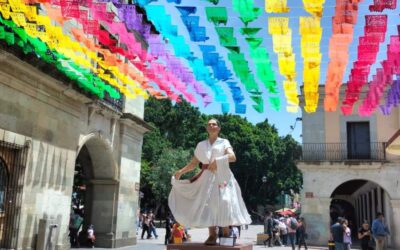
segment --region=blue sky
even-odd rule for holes
[[[295,113],[288,113],[285,109],[285,99],[282,84],[283,78],[279,73],[277,60],[277,56],[272,49],[272,38],[268,33],[268,24],[267,20],[268,16],[286,16],[290,17],[290,26],[293,35],[292,40],[292,46],[296,55],[296,65],[298,86],[301,86],[302,78],[303,58],[301,57],[300,38],[298,30],[300,16],[311,16],[303,8],[302,0],[288,0],[288,5],[291,9],[290,13],[280,14],[269,14],[264,11],[264,0],[254,0],[255,4],[263,10],[263,13],[258,20],[248,25],[251,27],[259,27],[263,29],[258,33],[258,37],[263,37],[264,41],[262,45],[266,48],[271,59],[273,68],[278,85],[282,104],[281,111],[278,112],[273,110],[269,107],[267,97],[264,97],[265,108],[263,113],[256,112],[251,106],[253,103],[248,96],[245,95],[246,99],[247,109],[246,114],[240,115],[253,123],[263,122],[266,119],[277,127],[280,135],[292,134],[295,139],[301,142],[301,122],[297,122],[294,131],[289,127],[295,124],[296,117],[301,117],[301,112]],[[206,20],[204,7],[213,5],[207,1],[193,0],[182,0],[181,6],[198,6],[196,15],[200,16],[200,26],[205,26],[207,30],[208,41],[196,43],[190,41],[188,33],[181,20],[180,15],[174,3],[169,3],[165,0],[160,0],[151,4],[157,5],[161,4],[165,6],[167,11],[172,17],[172,21],[174,25],[178,25],[178,33],[186,38],[186,42],[190,45],[191,49],[198,58],[203,58],[198,45],[216,45],[218,53],[222,56],[231,72],[233,73],[232,65],[227,58],[227,49],[219,45],[218,38],[213,25]],[[320,83],[324,84],[326,75],[326,71],[329,60],[328,54],[329,44],[329,40],[332,34],[331,29],[332,17],[334,13],[335,0],[326,0],[324,6],[324,12],[321,21],[323,32],[320,48],[322,56],[320,79]],[[349,51],[350,59],[344,77],[345,83],[348,79],[349,73],[352,67],[352,63],[357,56],[358,37],[364,34],[363,28],[365,21],[364,14],[370,14],[368,7],[374,0],[364,0],[359,6],[359,14],[357,23],[354,30],[353,40]],[[232,0],[220,0],[219,6],[227,7],[229,17],[227,26],[231,27],[235,27],[235,34],[242,52],[244,52],[249,63],[251,70],[255,75],[255,68],[248,52],[248,46],[243,37],[239,32],[239,28],[244,27],[238,17],[239,15],[232,8]],[[382,13],[388,15],[388,31],[386,35],[386,41],[381,44],[377,62],[371,69],[371,76],[375,73],[380,61],[386,58],[386,46],[390,35],[397,35],[397,26],[400,22],[399,14],[400,8],[398,5],[396,10],[386,10]],[[215,102],[206,107],[199,106],[201,112],[208,114],[221,114],[220,103]],[[222,81],[220,84],[230,98],[230,91]],[[263,93],[267,93],[262,84],[256,76],[257,81]],[[233,114],[233,101],[230,99],[231,106],[231,111]],[[244,87],[242,92],[245,93]],[[234,80],[238,81],[234,76]]]

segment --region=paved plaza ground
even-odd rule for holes
[[[166,246],[164,245],[165,233],[165,228],[157,228],[158,239],[146,239],[144,240],[138,239],[137,245],[128,247],[118,248],[118,250],[166,250]],[[238,243],[254,243],[253,249],[260,249],[283,250],[291,250],[291,247],[277,247],[267,248],[260,245],[256,245],[256,234],[263,231],[263,226],[259,225],[250,225],[247,230],[242,230],[240,240],[239,238]],[[208,229],[192,229],[188,231],[192,238],[192,242],[204,242],[208,236]],[[311,250],[328,250],[328,247],[321,247],[309,246],[308,249]],[[80,248],[80,250],[88,250],[93,248]],[[361,249],[356,247],[352,247],[352,250],[356,250]],[[392,249],[385,249],[388,250],[394,250]],[[99,249],[104,249],[102,248],[96,248]]]
[[[136,246],[120,248],[122,250],[163,250],[167,248],[164,246],[165,230],[162,228],[157,228],[157,232],[159,236],[158,239],[149,239],[141,240],[139,236],[138,243]],[[238,243],[251,243],[256,244],[256,237],[257,233],[263,232],[263,226],[259,225],[250,225],[247,230],[242,230],[240,240],[239,238]],[[192,242],[204,242],[208,235],[208,229],[193,229],[188,231],[192,238]],[[274,249],[287,250],[291,250],[291,247],[281,247],[265,248],[264,246],[260,246],[254,245],[253,249]],[[323,248],[324,247],[309,247],[308,250],[324,249],[328,249],[327,247]]]

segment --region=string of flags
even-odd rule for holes
[[[263,113],[266,106],[273,111],[280,111],[283,101],[279,97],[284,96],[287,112],[297,112],[300,108],[309,113],[315,112],[320,105],[320,80],[322,56],[320,46],[323,30],[321,24],[325,0],[303,0],[303,9],[311,16],[302,16],[298,19],[289,18],[291,9],[286,0],[266,0],[263,8],[251,0],[231,0],[231,6],[222,6],[218,0],[202,0],[202,6],[183,5],[188,0],[166,0],[167,4],[172,5],[179,14],[179,18],[157,0],[136,0],[132,4],[116,0],[0,0],[0,40],[9,46],[18,47],[24,54],[32,53],[61,72],[83,89],[101,98],[146,98],[153,96],[159,99],[168,98],[176,102],[185,100],[193,105],[208,105],[213,102],[219,103],[223,113],[234,112],[242,115],[249,111],[246,106],[246,97],[253,102],[251,106],[256,112]],[[332,19],[332,35],[329,40],[329,62],[326,74],[323,106],[326,112],[336,111],[338,105],[345,116],[356,112],[362,116],[369,116],[378,108],[387,116],[400,102],[400,34],[390,36],[386,49],[386,59],[380,62],[381,67],[372,72],[388,32],[388,15],[383,12],[397,9],[397,1],[375,0],[368,7],[369,13],[365,15],[364,34],[354,39],[354,29],[359,17],[359,6],[362,0],[335,0],[335,13]],[[297,80],[299,67],[296,62],[291,22],[298,22],[302,60],[302,75],[304,103],[300,103]],[[349,49],[354,40],[358,42],[356,59],[352,64],[344,97],[340,101],[340,91],[349,59]],[[265,46],[265,39],[261,32],[265,27],[272,40],[272,47]],[[264,9],[268,14],[267,24],[261,18]],[[220,44],[215,44],[209,37],[216,35]],[[271,53],[276,53],[277,62],[271,60]],[[277,82],[277,73],[283,77],[282,83]],[[185,28],[186,36],[179,27],[180,23]],[[361,93],[367,87],[366,94]],[[360,105],[354,110],[356,103]]]

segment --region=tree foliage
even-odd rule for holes
[[[279,136],[277,129],[266,121],[254,125],[242,117],[235,115],[218,115],[208,116],[201,113],[185,101],[174,105],[168,100],[157,100],[150,98],[145,104],[145,120],[153,125],[155,129],[144,136],[141,179],[141,188],[147,198],[146,201],[151,207],[161,203],[165,205],[170,188],[170,178],[175,171],[183,166],[189,161],[198,142],[207,138],[205,127],[207,120],[213,117],[218,119],[222,126],[220,137],[229,139],[234,149],[238,161],[231,164],[231,168],[242,190],[243,197],[247,206],[254,210],[258,205],[273,204],[282,191],[288,193],[290,189],[298,192],[302,185],[302,177],[300,172],[296,167],[294,161],[300,157],[301,147],[291,136]],[[267,176],[267,183],[262,182],[262,176]]]

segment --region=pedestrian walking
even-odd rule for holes
[[[279,224],[279,220],[275,218],[273,220],[273,246],[281,246],[283,245],[281,241],[281,237]]]
[[[338,217],[337,222],[331,226],[331,237],[332,239],[335,243],[335,250],[345,250],[344,245],[344,234],[343,219],[342,217]]]
[[[157,240],[158,236],[156,231],[155,216],[151,210],[148,216],[149,218],[149,226],[150,235],[151,237],[152,233]]]
[[[291,245],[292,249],[293,250],[295,250],[295,241],[296,231],[298,227],[298,223],[295,217],[289,216],[291,217],[287,218],[286,223],[288,231],[288,239]]]
[[[164,243],[166,245],[170,243],[171,243],[171,235],[173,223],[172,217],[170,213],[168,213],[166,220],[165,227],[166,231]]]
[[[372,233],[376,243],[376,250],[383,250],[386,238],[390,233],[387,226],[386,226],[383,213],[378,212],[377,215],[376,219],[373,221],[372,226]]]
[[[272,247],[273,235],[273,220],[272,215],[270,211],[267,211],[265,216],[264,219],[264,234],[266,234],[268,235],[268,239],[264,241],[264,244],[266,247],[268,243],[268,247]]]
[[[78,234],[81,226],[83,222],[83,218],[80,214],[80,210],[79,209],[75,209],[71,214],[69,225],[69,232],[70,242],[71,246],[76,247],[80,247],[79,237]]]
[[[361,249],[364,250],[371,250],[372,247],[370,247],[370,242],[372,239],[372,235],[368,222],[365,220],[362,225],[360,229],[358,231],[358,238],[361,242]]]
[[[150,225],[149,219],[147,215],[147,214],[144,213],[143,215],[142,224],[142,230],[141,239],[144,239],[144,234],[147,233],[147,239],[151,238]]]
[[[351,238],[351,230],[349,226],[348,220],[346,219],[344,219],[343,224],[344,230],[343,241],[345,249],[346,250],[351,250],[352,241]]]
[[[279,220],[279,227],[280,231],[281,239],[283,246],[287,245],[287,243],[288,231],[287,226],[285,222],[285,218],[283,217],[282,216]]]
[[[303,245],[306,250],[309,248],[307,248],[306,239],[307,239],[306,226],[304,218],[301,217],[298,222],[297,234],[298,236],[298,249],[300,250]]]

